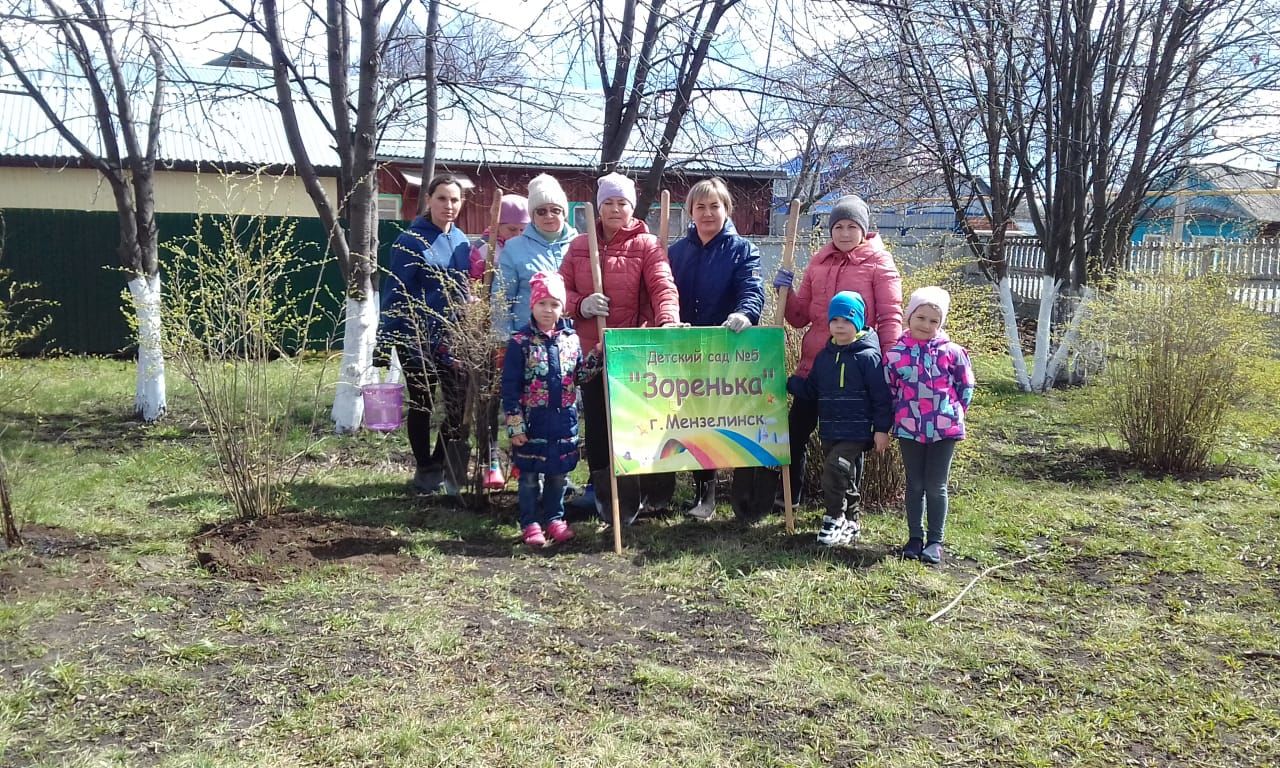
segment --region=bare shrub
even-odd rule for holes
[[[1242,306],[1233,296],[1229,277],[1221,275],[1190,277],[1173,272],[1142,276],[1140,281],[1120,281],[1114,290],[1096,298],[1081,333],[1082,340],[1104,348],[1106,365],[1098,381],[1095,403],[1103,427],[1118,434],[1138,463],[1159,471],[1184,472],[1206,468],[1212,448],[1220,440],[1228,417],[1239,407],[1248,391],[1247,371],[1254,358],[1270,350],[1266,318]]]
[[[0,410],[16,407],[29,396],[35,385],[30,368],[14,357],[20,348],[37,342],[51,323],[49,312],[57,303],[38,297],[37,284],[14,281],[9,271],[0,269]],[[13,507],[11,486],[4,456],[0,453],[0,522],[5,543],[9,547],[21,546],[22,540]],[[0,424],[0,434],[7,430],[7,424]],[[0,232],[4,222],[0,218]]]
[[[293,418],[294,409],[309,400],[314,407],[318,399],[320,377],[305,378],[297,354],[307,347],[314,324],[319,285],[303,283],[300,272],[309,266],[299,256],[305,245],[294,240],[296,225],[291,219],[273,223],[265,217],[197,217],[194,233],[163,245],[173,256],[163,342],[166,355],[192,385],[219,462],[221,481],[241,520],[272,514],[282,507],[284,483],[298,471],[297,455],[289,455],[289,434],[299,425]],[[316,409],[312,407],[307,433],[314,431]]]

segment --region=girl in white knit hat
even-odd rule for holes
[[[957,442],[965,437],[965,416],[974,394],[975,380],[966,349],[949,340],[943,328],[950,304],[949,293],[936,285],[915,290],[909,298],[905,312],[906,330],[884,356],[884,370],[894,401],[893,436],[898,438],[906,476],[906,515],[910,538],[900,553],[904,559],[918,559],[927,564],[940,564],[943,556],[943,538],[948,510],[949,471]]]

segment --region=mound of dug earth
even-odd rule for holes
[[[323,518],[309,513],[283,513],[268,517],[245,521],[234,521],[213,526],[197,535],[192,542],[192,548],[199,563],[211,572],[249,581],[269,581],[310,569],[335,564],[354,566],[389,575],[400,573],[412,567],[414,560],[402,551],[407,543],[388,529]]]

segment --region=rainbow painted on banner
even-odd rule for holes
[[[686,451],[697,460],[700,467],[707,469],[730,466],[778,466],[779,461],[758,443],[736,432],[724,429],[715,429],[711,431],[666,440],[659,454],[659,459],[666,459]]]

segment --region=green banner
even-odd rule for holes
[[[738,334],[721,327],[702,328],[636,329],[608,329],[605,335],[606,365],[614,470],[619,475],[636,475],[684,470],[789,465],[784,337],[782,328],[750,328]]]

